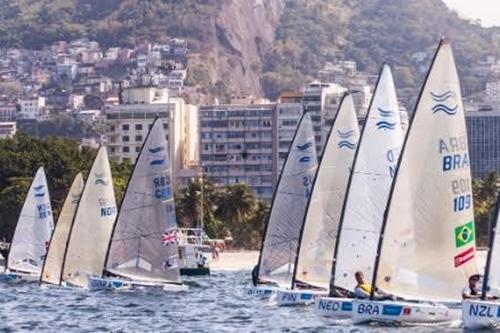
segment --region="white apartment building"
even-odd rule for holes
[[[0,139],[12,138],[15,134],[16,134],[17,130],[16,122],[0,122]]]
[[[277,164],[278,174],[280,173],[286,160],[295,133],[303,113],[302,99],[304,94],[300,93],[284,93],[279,96],[277,107],[277,139],[275,143],[277,145],[278,159]]]
[[[0,121],[4,122],[15,121],[16,117],[16,106],[17,105],[8,103],[9,104],[4,104],[0,105]]]
[[[328,133],[338,109],[339,104],[343,95],[348,89],[335,83],[324,83],[319,81],[315,81],[304,87],[303,98],[303,108],[304,112],[310,112],[315,136],[316,146],[319,156],[321,156],[323,147]]]
[[[34,120],[39,121],[44,119],[46,115],[45,114],[45,97],[33,97],[19,100],[19,111],[15,119],[22,120]]]
[[[491,104],[496,104],[500,103],[500,81],[492,81],[494,82],[490,82],[486,83],[486,93],[488,102],[493,103]]]
[[[121,95],[121,104],[110,107],[106,112],[106,118],[107,128],[106,133],[108,150],[110,157],[119,159],[120,161],[127,160],[134,163],[150,128],[155,118],[160,117],[163,121],[168,143],[174,178],[174,185],[181,185],[187,182],[189,178],[197,176],[199,172],[199,160],[197,153],[199,144],[198,135],[192,135],[198,129],[197,107],[186,104],[182,98],[169,98],[168,90],[164,88],[146,87],[126,88]]]
[[[262,198],[271,200],[273,193],[273,189],[277,179],[276,164],[276,148],[274,144],[276,140],[276,104],[232,104],[230,105],[215,105],[200,107],[201,132],[200,149],[203,172],[217,185],[222,186],[239,183],[244,183],[250,186],[256,196]]]

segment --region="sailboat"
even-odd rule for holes
[[[68,243],[65,251],[62,269],[62,284],[67,286],[83,288],[88,288],[88,276],[101,276],[104,266],[109,242],[117,211],[111,171],[106,148],[101,146],[94,160],[78,204],[73,220]]]
[[[466,127],[458,76],[451,47],[447,40],[442,40],[437,50],[417,103],[405,142],[389,200],[377,251],[377,258],[373,275],[373,287],[409,301],[379,301],[373,291],[369,300],[356,300],[353,305],[353,319],[355,323],[370,321],[432,323],[453,320],[453,313],[445,304],[460,303],[462,289],[467,283],[469,275],[478,274],[475,257],[474,221],[471,178]],[[467,238],[460,237],[465,228],[472,232]]]
[[[103,279],[100,275],[90,278],[89,285],[90,290],[107,289],[129,289],[151,287],[172,291],[188,290],[186,286],[182,284],[178,262],[179,258],[175,209],[172,187],[172,175],[167,143],[162,120],[157,118],[154,122],[142,147],[129,180],[113,231],[107,255]]]
[[[269,296],[275,293],[277,287],[290,287],[293,276],[295,259],[306,208],[311,192],[312,185],[318,164],[314,134],[309,113],[304,113],[300,121],[295,134],[276,189],[261,248],[258,264],[252,273],[253,286],[245,288],[247,295],[264,295]]]
[[[41,283],[60,285],[62,276],[62,268],[66,246],[67,246],[74,217],[84,186],[84,182],[82,173],[78,173],[74,179],[64,202],[48,247],[47,255],[45,260],[40,278]]]
[[[390,67],[384,63],[381,69],[364,125],[349,181],[348,190],[342,211],[339,230],[333,253],[333,261],[330,284],[329,297],[319,297],[315,303],[315,312],[320,315],[338,318],[350,317],[352,313],[352,299],[346,297],[351,296],[356,284],[354,276],[358,270],[370,277],[374,267],[377,247],[385,209],[402,145],[404,136],[401,124],[399,109],[394,83]]]
[[[48,245],[53,229],[53,219],[49,193],[44,167],[40,167],[37,171],[24,202],[13,237],[6,262],[5,272],[0,275],[0,280],[12,281],[16,282],[23,281],[35,281],[39,280]]]
[[[500,293],[500,230],[498,222],[500,215],[500,196],[498,196],[495,210],[494,219],[491,228],[485,270],[485,274],[483,280],[482,291],[480,299],[470,299],[462,301],[462,316],[465,327],[471,329],[492,328],[496,328],[500,327],[500,302],[497,300],[490,300],[490,296],[494,296],[498,297]],[[473,233],[463,229],[460,236],[462,240],[466,241],[469,237],[473,237]]]
[[[341,101],[340,106],[329,133],[312,188],[312,193],[308,204],[300,240],[291,289],[278,289],[276,298],[279,305],[311,304],[318,295],[327,295],[329,286],[333,254],[340,220],[340,214],[346,194],[348,182],[359,137],[359,128],[353,99],[350,94],[345,94]]]

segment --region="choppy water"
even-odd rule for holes
[[[36,332],[216,332],[382,332],[459,332],[463,330],[446,327],[415,327],[409,328],[339,325],[315,315],[311,307],[279,307],[261,299],[246,296],[243,292],[243,287],[249,283],[250,271],[224,272],[214,272],[210,277],[192,278],[186,281],[191,290],[181,293],[151,292],[140,291],[126,292],[89,292],[59,288],[41,289],[35,284],[13,286],[0,283],[0,331],[5,332],[31,331]]]

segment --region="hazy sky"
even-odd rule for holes
[[[500,26],[500,0],[443,0],[450,8],[454,9],[462,15],[468,18],[475,19],[481,19],[484,26],[491,26],[493,25]]]

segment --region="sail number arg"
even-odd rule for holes
[[[50,210],[49,204],[45,203],[43,203],[36,206],[37,208],[38,218],[40,219],[44,219],[52,215],[51,208]]]
[[[158,199],[160,199],[164,200],[170,197],[171,197],[170,177],[165,176],[154,177],[153,181],[155,197]]]
[[[451,137],[444,139],[439,139],[439,152],[442,156],[442,171],[445,172],[464,168],[469,167],[469,158],[468,153],[467,140],[465,136],[460,136],[456,137]]]
[[[471,182],[469,178],[461,178],[459,179],[452,180],[451,185],[452,191],[454,195],[453,200],[453,211],[458,212],[466,210],[472,208],[472,199]]]

